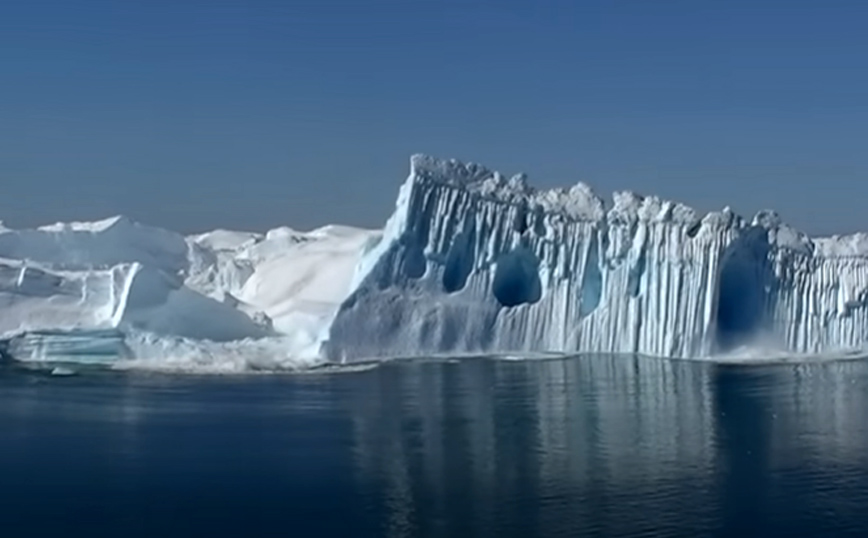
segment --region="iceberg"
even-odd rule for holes
[[[0,333],[52,331],[100,331],[126,326],[142,330],[202,339],[225,340],[266,335],[268,330],[234,307],[198,293],[183,284],[195,254],[182,236],[161,229],[142,226],[121,217],[93,223],[58,224],[33,230],[0,230],[0,302],[3,306],[3,314],[0,318]]]
[[[748,220],[727,209],[702,215],[684,204],[629,192],[616,192],[606,201],[585,184],[550,190],[532,189],[524,175],[508,177],[480,165],[419,155],[412,156],[409,175],[399,189],[395,210],[381,231],[331,225],[307,232],[282,226],[264,233],[220,230],[187,236],[117,217],[91,222],[60,223],[22,231],[0,226],[0,358],[34,361],[110,363],[113,367],[226,372],[292,370],[330,362],[341,363],[381,358],[460,354],[541,355],[601,352],[677,357],[750,357],[757,348],[773,355],[865,352],[868,345],[868,234],[812,238],[786,225],[774,211],[763,211]]]
[[[13,230],[0,225],[0,336],[4,357],[34,361],[43,360],[121,364],[171,363],[173,369],[183,369],[183,364],[237,371],[252,363],[261,364],[284,360],[297,367],[300,357],[316,360],[313,348],[324,321],[330,319],[347,294],[353,269],[363,245],[379,232],[334,225],[303,233],[283,227],[263,234],[220,230],[186,237],[167,230],[142,225],[122,216],[95,222],[60,223],[29,230]]]
[[[509,178],[479,165],[416,155],[380,242],[364,254],[353,277],[351,291],[321,339],[324,353],[332,360],[344,362],[366,357],[427,355],[432,353],[583,352],[627,353],[671,357],[698,357],[729,352],[742,346],[761,345],[797,353],[839,352],[863,349],[868,341],[868,234],[813,239],[783,223],[774,211],[763,211],[748,221],[728,208],[702,216],[683,204],[628,192],[616,192],[608,204],[582,182],[568,189],[535,190],[522,174]]]

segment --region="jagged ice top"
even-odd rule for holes
[[[768,229],[770,242],[779,248],[791,250],[807,255],[829,258],[868,257],[868,232],[814,238],[784,223],[778,213],[772,210],[760,210],[750,222],[738,215],[728,206],[701,216],[696,210],[684,204],[651,196],[644,196],[631,191],[614,191],[611,206],[587,184],[581,181],[569,188],[537,189],[529,185],[526,174],[515,174],[508,179],[502,174],[475,163],[464,163],[455,159],[441,159],[423,154],[416,154],[411,157],[411,179],[457,187],[501,203],[527,204],[529,209],[557,215],[576,221],[605,221],[610,224],[640,222],[667,222],[680,223],[694,229],[693,236],[724,229],[756,226]]]

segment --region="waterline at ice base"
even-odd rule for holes
[[[773,211],[762,211],[749,221],[727,209],[702,216],[683,204],[619,191],[607,203],[583,183],[566,189],[534,190],[522,175],[509,178],[481,166],[419,155],[412,157],[410,175],[398,190],[397,207],[382,231],[332,225],[305,233],[282,227],[263,234],[220,230],[188,237],[118,217],[97,222],[59,224],[28,230],[0,229],[0,328],[3,356],[18,361],[100,363],[114,367],[213,372],[282,371],[395,357],[483,354],[619,353],[682,358],[730,357],[754,348],[790,356],[825,356],[860,353],[868,346],[868,234],[812,238],[784,224]]]

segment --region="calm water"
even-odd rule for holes
[[[451,363],[393,363],[365,372],[326,375],[201,378],[100,373],[64,378],[8,369],[0,372],[0,475],[3,487],[0,528],[7,537],[76,535],[137,537],[374,536],[496,537],[571,536],[868,536],[868,361],[773,366],[733,366],[604,356],[569,360],[512,362],[472,359]]]

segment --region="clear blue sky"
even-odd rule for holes
[[[479,162],[509,173],[525,171],[538,186],[568,185],[585,179],[602,194],[625,188],[679,199],[704,211],[729,205],[747,216],[763,206],[778,209],[786,220],[814,234],[868,229],[868,6],[863,2],[780,0],[660,1],[530,0],[200,0],[8,0],[0,5],[0,218],[16,226],[125,213],[141,221],[187,231],[221,227],[259,229],[284,224],[305,228],[332,222],[380,227],[390,212],[414,151]]]

